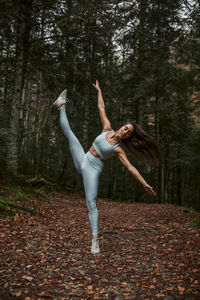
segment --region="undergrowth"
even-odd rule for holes
[[[15,186],[5,185],[1,187],[0,198],[0,213],[2,214],[11,215],[15,215],[17,209],[23,209],[23,204],[31,197],[31,193],[24,190],[19,186]]]
[[[192,217],[193,225],[194,227],[199,228],[200,228],[200,217],[194,217],[193,219]]]
[[[50,202],[49,199],[48,194],[54,190],[58,189],[56,185],[42,178],[32,178],[29,180],[24,177],[10,177],[0,181],[0,215],[8,215],[10,216],[15,215],[18,210],[23,210],[34,214],[35,208],[37,207],[29,207],[30,202],[31,198],[36,198],[38,202],[41,201],[46,201]]]

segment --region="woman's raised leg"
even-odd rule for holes
[[[65,107],[61,107],[60,110],[60,121],[61,127],[64,133],[68,140],[69,146],[70,151],[73,159],[74,164],[79,173],[82,173],[82,164],[84,159],[85,153],[82,146],[77,138],[74,134],[71,129],[67,118],[66,111]]]

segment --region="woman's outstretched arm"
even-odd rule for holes
[[[115,149],[115,153],[116,153],[119,159],[122,163],[128,170],[143,186],[143,187],[150,195],[155,196],[156,196],[156,194],[152,187],[147,184],[147,183],[138,171],[129,161],[124,150],[123,150],[120,146]]]
[[[103,127],[103,131],[105,131],[112,130],[110,121],[108,120],[105,110],[105,106],[101,90],[99,84],[98,80],[96,80],[96,84],[93,84],[93,85],[96,89],[98,93],[98,108],[101,121]]]

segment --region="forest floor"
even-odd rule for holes
[[[183,208],[170,205],[115,202],[105,199],[98,198],[100,242],[101,253],[94,255],[90,254],[91,241],[87,210],[84,197],[81,193],[51,191],[51,193],[46,193],[43,198],[36,196],[30,197],[26,205],[35,207],[35,213],[19,210],[15,216],[0,216],[0,300],[15,299],[36,300],[43,299],[56,299],[60,300],[69,299],[111,299],[115,300],[128,299],[163,299],[167,300],[180,299],[200,299],[200,230],[194,226],[193,218],[199,218],[200,214]],[[45,193],[39,189],[38,195]]]

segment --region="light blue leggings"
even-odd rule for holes
[[[92,236],[98,236],[98,211],[96,205],[96,200],[98,191],[99,177],[102,171],[103,166],[103,162],[94,156],[89,152],[85,153],[82,146],[77,138],[74,134],[71,129],[66,115],[66,111],[64,107],[60,109],[60,121],[61,127],[64,133],[68,140],[69,146],[70,151],[72,156],[75,167],[78,172],[82,174],[85,192],[86,200],[87,205],[89,213],[89,219],[92,231]]]

